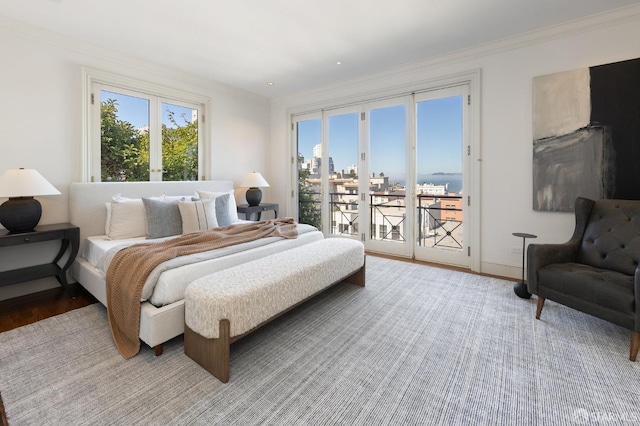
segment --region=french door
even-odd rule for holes
[[[468,86],[464,85],[322,111],[310,115],[293,117],[294,139],[298,156],[296,171],[299,221],[319,226],[327,237],[356,238],[364,242],[367,250],[423,260],[469,267],[469,259],[465,233],[469,229],[468,206],[463,195],[469,176],[467,114]]]
[[[468,139],[468,86],[458,86],[450,88],[426,92],[415,95],[415,131],[413,160],[415,173],[414,180],[414,197],[416,217],[414,231],[414,256],[418,259],[450,264],[465,267],[469,266],[468,220],[470,207],[464,196],[469,180],[469,168],[470,146]]]

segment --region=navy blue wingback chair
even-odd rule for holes
[[[611,322],[631,330],[630,360],[635,362],[640,344],[640,200],[593,200],[578,198],[575,203],[576,226],[572,238],[564,244],[530,244],[527,251],[528,269],[528,291],[538,296],[536,319],[540,318],[545,298]]]

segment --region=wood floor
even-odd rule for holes
[[[37,321],[89,305],[98,301],[82,287],[75,283],[73,287],[76,293],[76,297],[72,298],[66,293],[62,287],[48,290],[8,300],[0,301],[0,332],[6,331],[36,322]],[[0,425],[4,426],[8,425],[0,392]]]

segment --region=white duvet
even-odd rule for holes
[[[145,283],[140,301],[148,301],[158,307],[170,304],[183,299],[186,287],[193,281],[198,278],[229,267],[305,244],[323,238],[322,234],[313,226],[302,224],[297,224],[298,235],[296,239],[286,239],[279,237],[269,237],[237,245],[181,257],[175,258],[161,264],[152,271]],[[149,240],[142,238],[136,238],[125,240],[111,240],[104,236],[93,236],[88,238],[84,245],[82,256],[99,271],[106,276],[106,272],[113,258],[118,251],[133,244],[160,241],[168,239]],[[220,262],[214,260],[227,257],[228,261],[221,266]]]

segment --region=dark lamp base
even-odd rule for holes
[[[252,187],[247,190],[246,195],[246,199],[250,207],[251,206],[257,206],[260,204],[262,197],[262,193],[260,189],[256,187]]]
[[[32,197],[13,197],[0,206],[0,222],[9,232],[18,233],[32,231],[39,222],[41,217],[42,210],[40,202]]]

